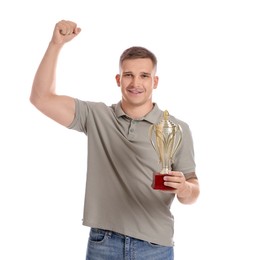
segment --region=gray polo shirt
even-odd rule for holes
[[[153,110],[144,117],[137,120],[130,119],[122,110],[120,103],[108,106],[103,103],[81,101],[76,99],[75,117],[69,128],[86,133],[88,142],[88,161],[83,222],[86,226],[111,230],[122,234],[165,246],[173,246],[174,220],[170,208],[175,195],[150,188],[152,187],[153,173],[161,170],[158,157],[150,141],[148,128],[162,120],[163,113],[155,103]],[[190,130],[187,124],[170,115],[170,120],[181,125],[183,132],[183,139],[180,150],[176,153],[172,169],[182,171],[187,179],[196,178],[194,156],[193,144]]]

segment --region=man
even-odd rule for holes
[[[122,99],[116,104],[109,106],[99,102],[82,101],[71,97],[56,94],[56,69],[58,56],[63,45],[79,35],[81,30],[74,22],[63,20],[55,25],[52,38],[36,73],[33,83],[30,101],[43,113],[65,127],[83,132],[88,136],[88,165],[83,224],[91,228],[87,251],[87,259],[139,259],[168,260],[174,258],[173,245],[173,217],[170,211],[170,207],[175,195],[182,204],[190,204],[195,202],[199,194],[199,185],[195,171],[193,144],[190,130],[187,124],[171,116],[172,121],[179,123],[183,131],[183,139],[180,149],[175,155],[171,173],[165,177],[164,185],[174,189],[167,191],[160,191],[152,189],[151,184],[153,177],[152,173],[159,170],[157,155],[153,149],[149,139],[148,132],[151,125],[159,122],[162,118],[163,113],[152,100],[152,93],[159,83],[156,75],[157,59],[153,53],[142,47],[132,47],[124,51],[120,58],[120,70],[116,77],[116,82],[122,93]]]

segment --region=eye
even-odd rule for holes
[[[124,77],[131,77],[134,76],[130,73],[124,73]]]
[[[145,73],[143,74],[141,74],[141,78],[149,78],[150,75]]]

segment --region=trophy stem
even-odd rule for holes
[[[167,166],[164,166],[161,171],[160,174],[169,174],[171,170],[171,167]]]

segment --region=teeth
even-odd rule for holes
[[[136,90],[128,90],[132,93],[137,94],[142,93],[140,91]]]

